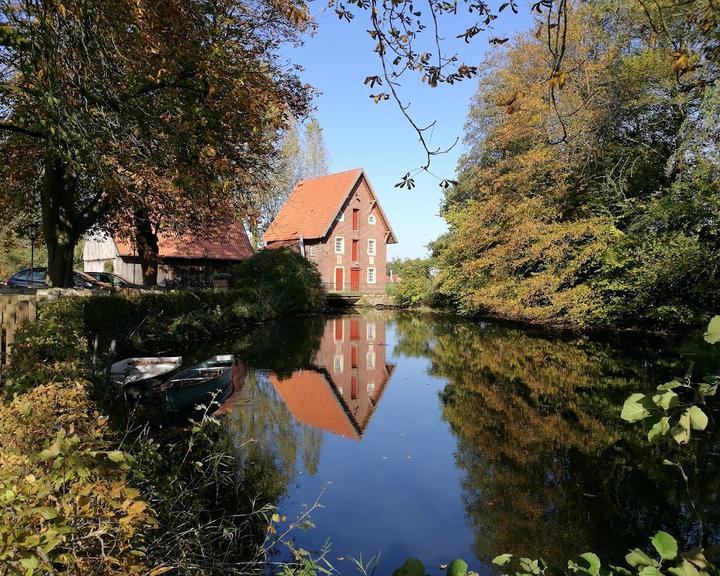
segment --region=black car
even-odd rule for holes
[[[42,288],[48,286],[46,279],[47,271],[46,267],[37,267],[32,269],[26,268],[21,270],[7,279],[4,284],[8,287],[19,288]],[[111,286],[102,282],[82,272],[74,271],[74,288],[106,288]]]
[[[96,280],[114,287],[128,287],[132,288],[141,286],[127,281],[118,275],[107,272],[84,272]]]

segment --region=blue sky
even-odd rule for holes
[[[370,26],[362,12],[352,22],[340,21],[324,2],[312,2],[311,7],[318,26],[317,35],[307,38],[304,46],[284,51],[289,61],[304,67],[302,78],[321,92],[315,101],[316,115],[324,131],[324,138],[330,154],[330,172],[337,172],[361,166],[365,168],[400,242],[390,247],[389,257],[419,257],[427,254],[425,246],[445,230],[445,224],[438,214],[442,193],[437,180],[425,174],[419,174],[413,190],[394,188],[394,184],[406,173],[423,163],[424,155],[415,133],[391,100],[375,104],[369,97],[371,90],[362,84],[365,77],[379,73],[379,66],[372,41],[366,31]],[[450,86],[443,85],[433,89],[421,83],[419,76],[409,76],[403,80],[402,94],[411,104],[410,111],[419,124],[437,123],[432,136],[432,145],[446,147],[462,136],[470,101],[477,87],[477,80],[472,79]],[[516,16],[507,9],[496,22],[493,31],[479,34],[469,46],[454,38],[472,22],[463,17],[450,17],[445,35],[451,48],[463,50],[460,60],[470,65],[480,65],[490,47],[486,39],[495,36],[506,36],[530,25],[529,9],[525,8]],[[431,170],[442,177],[453,178],[458,158],[463,149],[461,141],[449,154],[434,157]]]

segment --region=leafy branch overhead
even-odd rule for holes
[[[421,3],[414,0],[330,0],[328,5],[342,21],[353,22],[358,13],[365,13],[370,23],[367,33],[375,43],[374,50],[380,61],[380,73],[366,77],[363,83],[371,88],[384,85],[385,91],[369,94],[375,103],[393,100],[416,133],[425,157],[424,162],[413,172],[428,171],[433,157],[448,152],[457,144],[458,139],[446,146],[437,146],[432,143],[432,129],[436,123],[423,124],[409,111],[410,103],[401,93],[403,77],[414,73],[431,88],[446,84],[451,85],[478,75],[482,69],[476,63],[464,61],[448,39],[453,38],[469,45],[479,34],[492,32],[494,21],[502,14],[519,14],[519,3],[515,1],[503,2],[496,8],[481,0],[431,0]],[[680,84],[687,73],[703,68],[705,60],[716,59],[717,30],[720,19],[720,7],[710,0],[657,0],[650,2],[635,0],[637,9],[644,13],[646,28],[674,47],[668,67],[672,67]],[[556,117],[557,130],[547,136],[553,144],[567,143],[572,137],[568,130],[568,113],[560,106],[560,92],[574,73],[581,81],[586,72],[581,68],[570,68],[565,65],[566,55],[579,49],[569,43],[570,20],[577,6],[566,0],[539,0],[530,4],[529,11],[536,23],[535,38],[543,44],[549,57],[536,63],[547,71],[542,81],[546,91],[546,104]],[[486,39],[491,46],[504,46],[510,38],[491,35]],[[398,182],[400,188],[409,187],[409,180],[403,179]],[[522,91],[520,86],[507,86],[511,93]],[[472,22],[458,31],[457,22]],[[504,105],[509,114],[516,110],[516,106]],[[691,89],[696,80],[692,79],[686,86]],[[693,23],[693,27],[678,23]]]

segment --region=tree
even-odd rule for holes
[[[569,11],[563,65],[573,72],[557,76],[553,83],[560,97],[554,99],[544,82],[545,64],[552,64],[543,41],[528,32],[508,46],[504,59],[490,64],[471,109],[466,138],[468,151],[459,164],[459,184],[447,190],[443,211],[451,230],[439,247],[440,289],[467,313],[483,312],[538,322],[576,325],[674,321],[687,322],[717,299],[714,264],[717,254],[718,190],[712,127],[716,111],[709,111],[706,102],[714,97],[718,66],[710,58],[681,72],[672,68],[672,45],[649,34],[646,16],[633,4],[600,1],[585,3]],[[667,23],[671,32],[686,26],[680,19]],[[700,35],[693,51],[699,53]]]
[[[160,228],[195,226],[220,205],[232,206],[259,165],[266,164],[279,128],[283,127],[289,114],[304,114],[310,94],[293,73],[282,70],[275,52],[281,42],[296,41],[307,20],[302,10],[291,3],[277,2],[244,3],[234,0],[192,3],[181,0],[150,2],[95,0],[69,0],[61,4],[53,1],[3,0],[0,4],[0,67],[4,75],[0,90],[1,130],[0,154],[11,157],[18,148],[27,154],[20,171],[12,175],[12,192],[40,205],[48,250],[50,282],[57,286],[71,285],[73,247],[86,231],[96,226],[130,234],[126,227],[143,222],[151,223],[141,231],[145,251],[156,252],[156,237]],[[149,257],[143,267],[147,272],[154,267]],[[165,221],[158,225],[160,213]]]
[[[254,242],[258,242],[289,196],[301,180],[317,177],[327,174],[329,157],[319,122],[316,118],[311,118],[306,124],[292,121],[284,131],[276,147],[276,151],[267,170],[266,177],[259,181],[246,198],[243,210],[246,216],[247,224]]]

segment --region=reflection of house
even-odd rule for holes
[[[395,367],[386,363],[385,350],[385,322],[368,317],[345,317],[335,319],[327,323],[320,347],[315,358],[315,368],[294,372],[291,377],[282,380],[271,374],[270,380],[285,404],[299,422],[349,438],[359,439],[366,429],[379,400]]]
[[[396,237],[362,168],[300,182],[287,200],[264,236],[268,248],[290,247],[299,251],[308,259],[317,264],[327,290],[333,292],[384,292],[386,280],[386,260],[387,244],[396,243]]]
[[[233,219],[223,226],[213,227],[212,232],[200,233],[188,233],[181,235],[159,234],[158,239],[160,260],[158,274],[158,285],[164,285],[169,281],[176,281],[181,284],[190,284],[194,282],[204,282],[212,278],[213,273],[224,271],[235,262],[246,259],[254,253],[242,223]],[[84,268],[86,272],[110,271],[133,283],[142,283],[142,272],[136,249],[130,242],[107,235],[88,238],[85,243],[83,252]]]

